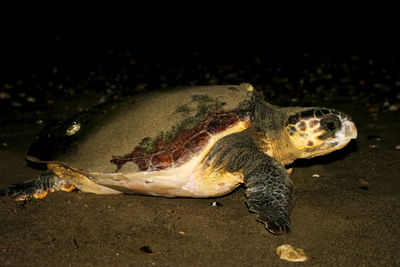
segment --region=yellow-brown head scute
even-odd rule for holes
[[[285,125],[285,129],[291,142],[300,153],[299,158],[308,158],[328,153],[341,148],[357,137],[357,129],[349,116],[343,113],[331,109],[319,108],[312,108],[307,110],[295,113],[288,118]]]

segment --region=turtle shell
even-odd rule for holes
[[[28,150],[28,159],[43,162],[56,161],[78,169],[101,172],[147,171],[164,170],[183,165],[196,155],[202,152],[208,144],[213,136],[222,134],[239,123],[245,125],[236,129],[245,129],[250,123],[250,108],[252,95],[251,84],[191,87],[133,96],[107,104],[100,105],[71,117],[48,125],[42,132]]]

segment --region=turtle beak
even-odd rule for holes
[[[357,129],[355,125],[352,121],[346,121],[344,125],[344,132],[345,138],[350,139],[356,139],[357,137]]]
[[[329,147],[335,148],[333,150],[341,149],[351,141],[351,139],[356,139],[357,137],[357,129],[355,125],[351,120],[345,119],[346,120],[342,120],[342,128],[335,134],[335,138],[330,139],[332,140],[328,140],[322,145],[326,148]]]

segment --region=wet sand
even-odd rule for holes
[[[305,249],[309,259],[305,266],[333,265],[338,266],[392,266],[400,264],[398,256],[400,229],[399,193],[400,187],[398,171],[400,152],[395,146],[400,144],[400,134],[399,115],[388,113],[379,114],[376,120],[368,112],[357,106],[336,103],[335,106],[352,115],[358,126],[359,136],[356,142],[352,142],[344,149],[327,156],[297,162],[292,178],[296,187],[293,193],[294,205],[291,216],[293,228],[291,233],[278,236],[270,235],[262,225],[256,221],[256,215],[249,212],[244,202],[244,189],[240,188],[227,196],[214,199],[193,199],[122,195],[107,196],[76,192],[68,193],[60,192],[54,193],[42,200],[30,201],[26,203],[15,202],[9,197],[0,197],[0,265],[26,265],[97,265],[222,266],[233,265],[238,266],[289,265],[276,257],[276,247],[286,243]],[[7,146],[3,146],[0,151],[1,186],[35,177],[43,171],[27,167],[23,157],[26,149],[42,126],[34,124],[18,123],[1,127],[1,132],[7,132]],[[215,201],[223,205],[215,207],[209,205]]]

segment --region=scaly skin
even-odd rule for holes
[[[246,190],[247,200],[246,202],[250,210],[259,214],[259,220],[264,223],[269,231],[275,234],[279,234],[290,231],[289,204],[290,194],[292,183],[284,166],[275,159],[265,154],[259,150],[250,130],[238,133],[227,136],[218,141],[213,148],[208,154],[205,164],[210,166],[214,169],[218,169],[222,173],[226,171],[233,172],[242,172],[244,179],[244,183],[247,188]]]
[[[249,174],[245,177],[244,181],[247,188],[246,193],[247,198],[246,202],[250,210],[259,214],[259,221],[263,222],[269,231],[274,234],[281,234],[285,231],[290,232],[289,201],[292,183],[285,168],[275,159],[263,154],[261,154],[262,159],[258,166]]]
[[[4,188],[0,189],[0,195],[12,196],[16,201],[21,201],[32,198],[35,199],[41,199],[45,197],[49,193],[57,191],[73,191],[75,188],[64,180],[60,179],[54,174],[50,172],[42,174],[37,178],[33,180],[24,183],[20,183]]]

